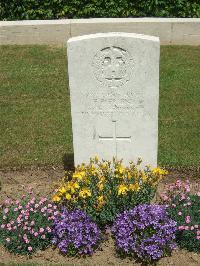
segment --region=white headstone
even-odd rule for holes
[[[125,164],[132,160],[136,161],[140,156],[143,160],[143,164],[157,165],[158,125],[159,78],[159,61],[160,43],[157,37],[143,35],[130,33],[99,33],[71,38],[68,42],[68,66],[72,119],[73,141],[75,165],[79,164],[83,162],[88,162],[90,157],[97,155],[101,158],[106,159],[110,159],[114,156],[119,159],[123,159]]]

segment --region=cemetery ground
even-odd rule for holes
[[[0,203],[8,196],[15,198],[23,195],[24,186],[32,186],[38,196],[51,196],[64,172],[63,168],[72,168],[73,155],[69,93],[67,81],[67,71],[66,48],[51,46],[1,46],[0,51],[0,78],[1,88],[0,101],[1,105],[0,112],[1,116],[0,125]],[[199,87],[200,81],[200,47],[184,46],[161,46],[160,77],[159,129],[159,138],[158,165],[169,169],[170,174],[164,182],[171,182],[179,178],[189,177],[193,185],[199,182],[200,150],[199,136],[200,116],[199,118],[200,107],[199,103],[200,99]],[[39,251],[29,259],[25,256],[16,256],[9,253],[2,247],[0,247],[0,264],[17,263],[61,264],[66,265],[141,265],[128,259],[121,259],[115,254],[113,241],[109,238],[91,258],[84,259],[70,258],[60,255],[58,251],[50,248],[45,251]],[[173,252],[172,256],[160,260],[157,265],[199,265],[200,256],[196,253],[183,250]],[[163,189],[163,182],[159,186],[159,192]]]

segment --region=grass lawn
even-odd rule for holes
[[[67,77],[67,71],[66,48],[47,46],[0,46],[0,114],[1,118],[0,123],[0,168],[8,167],[35,165],[61,165],[64,154],[73,154],[70,108],[69,93]],[[160,87],[159,134],[159,165],[166,166],[200,166],[200,160],[200,47],[184,46],[161,46]]]

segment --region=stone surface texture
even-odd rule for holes
[[[155,37],[138,34],[124,33],[99,33],[71,38],[68,42],[68,65],[72,120],[74,153],[76,165],[84,162],[88,162],[90,157],[96,155],[104,159],[110,159],[114,156],[119,159],[123,158],[125,164],[132,160],[136,161],[138,157],[142,157],[144,165],[149,164],[156,166],[157,162],[158,126],[159,77],[159,56],[160,46],[159,39]]]
[[[193,45],[200,45],[200,18],[96,18],[92,19],[71,19],[49,20],[4,21],[0,21],[0,45],[9,44],[50,44],[63,45],[69,38],[86,34],[93,34],[101,32],[112,32],[110,31],[120,32],[137,33],[151,35],[159,37],[161,44],[170,44]]]

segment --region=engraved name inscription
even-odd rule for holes
[[[144,107],[144,103],[142,95],[143,94],[130,92],[125,93],[123,92],[121,93],[112,91],[112,92],[103,93],[93,92],[83,96],[82,98],[84,102],[84,110],[82,110],[82,113],[95,114],[109,114],[117,112],[124,113],[134,113],[139,107],[139,109],[143,109]]]

